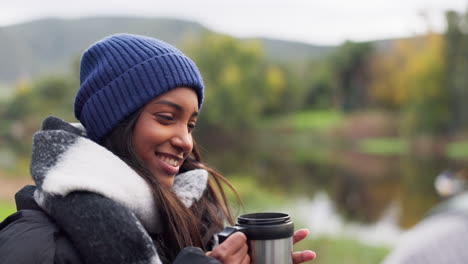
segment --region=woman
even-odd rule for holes
[[[176,48],[156,39],[142,36],[119,34],[104,39],[94,44],[83,54],[80,72],[80,88],[75,99],[75,115],[81,124],[70,124],[52,116],[43,121],[43,129],[34,135],[31,163],[31,173],[37,186],[27,186],[16,195],[18,211],[0,224],[0,255],[5,263],[249,263],[245,234],[237,233],[212,250],[212,237],[227,223],[234,224],[224,192],[223,183],[232,188],[228,181],[203,163],[191,133],[195,126],[203,102],[204,90],[202,79],[194,63]],[[294,264],[314,259],[315,253],[306,251],[293,254]],[[305,238],[308,230],[298,230],[294,236],[295,242]]]

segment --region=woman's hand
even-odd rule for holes
[[[224,264],[250,264],[250,258],[248,254],[248,246],[246,242],[247,240],[246,236],[241,232],[236,232],[227,238],[224,242],[220,244],[211,251],[206,253],[206,255],[216,259]]]
[[[316,253],[312,251],[308,250],[300,252],[294,252],[292,255],[294,264],[297,264],[313,260],[316,256]],[[295,244],[300,241],[304,239],[309,233],[309,230],[305,229],[300,229],[295,232],[293,236],[293,244]]]

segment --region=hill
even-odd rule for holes
[[[211,30],[198,23],[188,21],[166,18],[101,17],[91,17],[93,18],[69,19],[43,19],[4,27],[0,27],[0,41],[2,45],[0,52],[0,83],[10,83],[22,78],[31,78],[48,72],[70,70],[73,62],[77,61],[81,53],[90,45],[97,40],[109,35],[122,32],[154,36],[181,48],[184,40],[189,37],[196,37]],[[288,62],[302,62],[309,58],[315,58],[328,53],[333,47],[311,45],[303,43],[285,41],[272,39],[257,38],[264,46],[267,57],[275,61]]]

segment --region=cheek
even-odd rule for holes
[[[138,134],[133,134],[132,141],[135,153],[138,157],[140,160],[144,160],[145,146],[145,144],[142,144],[143,141],[141,136]]]
[[[144,160],[144,157],[145,153],[149,151],[149,145],[148,143],[151,136],[151,131],[150,133],[151,128],[147,123],[148,121],[143,120],[139,120],[135,126],[133,131],[132,140],[133,145],[136,153],[139,157],[139,158]]]
[[[144,155],[150,152],[154,152],[155,147],[167,141],[170,136],[170,131],[165,127],[158,124],[152,120],[142,120],[141,122],[137,123],[134,129],[132,139],[135,150],[139,156]]]

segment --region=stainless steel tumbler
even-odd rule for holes
[[[256,264],[292,264],[292,253],[294,226],[290,216],[284,213],[266,212],[268,213],[255,213],[242,215],[238,217],[236,226],[226,228],[217,235],[220,244],[233,233],[238,231],[242,232],[247,236],[249,248],[249,254],[251,259],[251,263]]]

